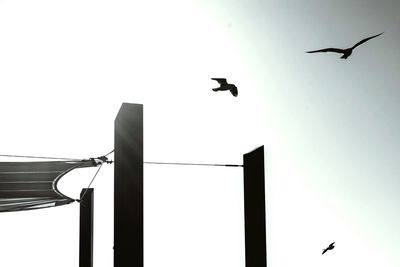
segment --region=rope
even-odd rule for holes
[[[210,164],[192,163],[180,163],[174,162],[176,163],[160,162],[143,162],[146,164],[155,164],[172,165],[183,165],[200,166],[209,166],[226,167],[243,167],[243,165],[225,164]]]
[[[115,151],[114,150],[114,149],[105,155],[103,156],[106,157]]]
[[[87,192],[87,191],[93,182],[100,170],[103,165],[101,164],[100,163],[99,167],[96,172],[89,184],[82,195],[82,197],[81,198],[76,200],[77,202],[81,202],[84,198],[84,197]]]
[[[174,163],[166,162],[143,162],[146,164],[150,164],[175,165],[179,165],[200,166],[206,166],[227,167],[243,167],[243,165],[231,164],[211,164],[191,163],[186,163],[172,162]],[[66,158],[58,157],[51,157],[23,155],[10,155],[0,154],[0,157],[12,157],[27,158],[46,159],[59,160],[63,160],[80,161],[81,159]],[[112,160],[108,160],[107,156],[113,153],[114,153],[114,149],[108,153],[103,156],[95,158],[101,160],[106,163],[110,163],[114,162]]]
[[[10,157],[25,158],[44,159],[58,160],[77,161],[81,161],[82,159],[69,158],[59,157],[54,157],[40,156],[22,155],[16,155],[4,154],[0,154],[0,157]],[[107,156],[114,152],[114,148],[113,150],[106,154],[106,155],[99,157],[95,158],[101,160],[104,162],[108,163],[112,163],[112,161],[108,160]]]
[[[50,157],[40,156],[22,155],[8,155],[0,154],[0,157],[9,157],[26,158],[44,159],[61,160],[76,161],[80,161],[81,159],[66,158],[58,157]]]
[[[155,162],[149,161],[147,162],[142,162],[145,164],[153,164],[172,165],[181,165],[200,166],[208,166],[227,167],[243,167],[243,165],[231,164],[210,164],[192,163],[180,163],[176,162],[172,163],[166,162]],[[114,152],[114,149],[108,153],[102,157],[106,157],[109,155]],[[106,162],[108,163],[107,160]],[[102,158],[101,156],[100,158]]]

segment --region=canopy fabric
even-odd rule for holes
[[[48,161],[26,162],[0,162],[0,212],[28,210],[63,205],[74,202],[75,200],[63,194],[58,190],[57,185],[58,181],[67,173],[76,168],[93,167],[102,163],[93,159],[73,161]]]

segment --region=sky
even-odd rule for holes
[[[123,102],[144,104],[144,160],[152,161],[242,164],[242,155],[261,145],[265,146],[266,184],[267,248],[268,266],[378,266],[393,267],[400,265],[400,216],[397,211],[400,201],[398,152],[400,148],[399,106],[400,32],[400,1],[341,0],[227,1],[158,1],[75,1],[20,1],[0,0],[0,123],[2,127],[0,142],[1,154],[86,158],[104,155],[113,149],[114,118]],[[244,266],[243,179],[241,168],[232,168],[144,165],[144,259],[146,267],[165,266]],[[78,266],[79,204],[41,210],[0,214],[1,264],[5,266]],[[112,266],[113,220],[113,165],[103,167],[93,184],[95,201],[94,266]],[[60,181],[60,191],[77,199],[82,188],[87,187],[96,169],[75,170]],[[347,48],[364,38],[381,32],[385,33],[359,47],[346,61],[332,53],[308,54],[304,51],[331,47]],[[238,86],[239,94],[236,99],[228,92],[214,92],[210,89],[218,86],[212,77],[224,77]],[[321,256],[322,249],[335,240],[336,248]]]

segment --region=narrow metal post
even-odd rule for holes
[[[93,208],[94,192],[93,188],[83,188],[80,195],[81,200],[80,205],[80,228],[79,251],[79,267],[93,267]]]
[[[139,104],[135,104],[123,103],[115,121],[114,158],[114,261],[114,267],[143,267],[143,105]]]
[[[264,151],[264,147],[262,146],[243,156],[244,161],[244,194],[245,228],[245,247],[246,267],[267,267],[266,242],[266,230],[265,207],[265,190]]]

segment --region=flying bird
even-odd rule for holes
[[[225,78],[210,78],[213,80],[217,81],[220,85],[220,87],[211,89],[214,91],[225,91],[229,90],[232,94],[233,96],[237,97],[238,93],[238,91],[237,87],[233,84],[229,84]]]
[[[352,53],[355,48],[371,39],[372,39],[381,35],[383,32],[382,33],[366,38],[360,41],[353,46],[354,47],[344,49],[334,48],[327,48],[318,50],[310,51],[305,52],[307,53],[311,53],[326,52],[332,52],[344,54],[340,57],[343,59],[347,59]]]
[[[327,248],[323,249],[322,255],[323,254],[329,250],[331,250],[335,247],[334,244],[336,242],[331,243]]]

